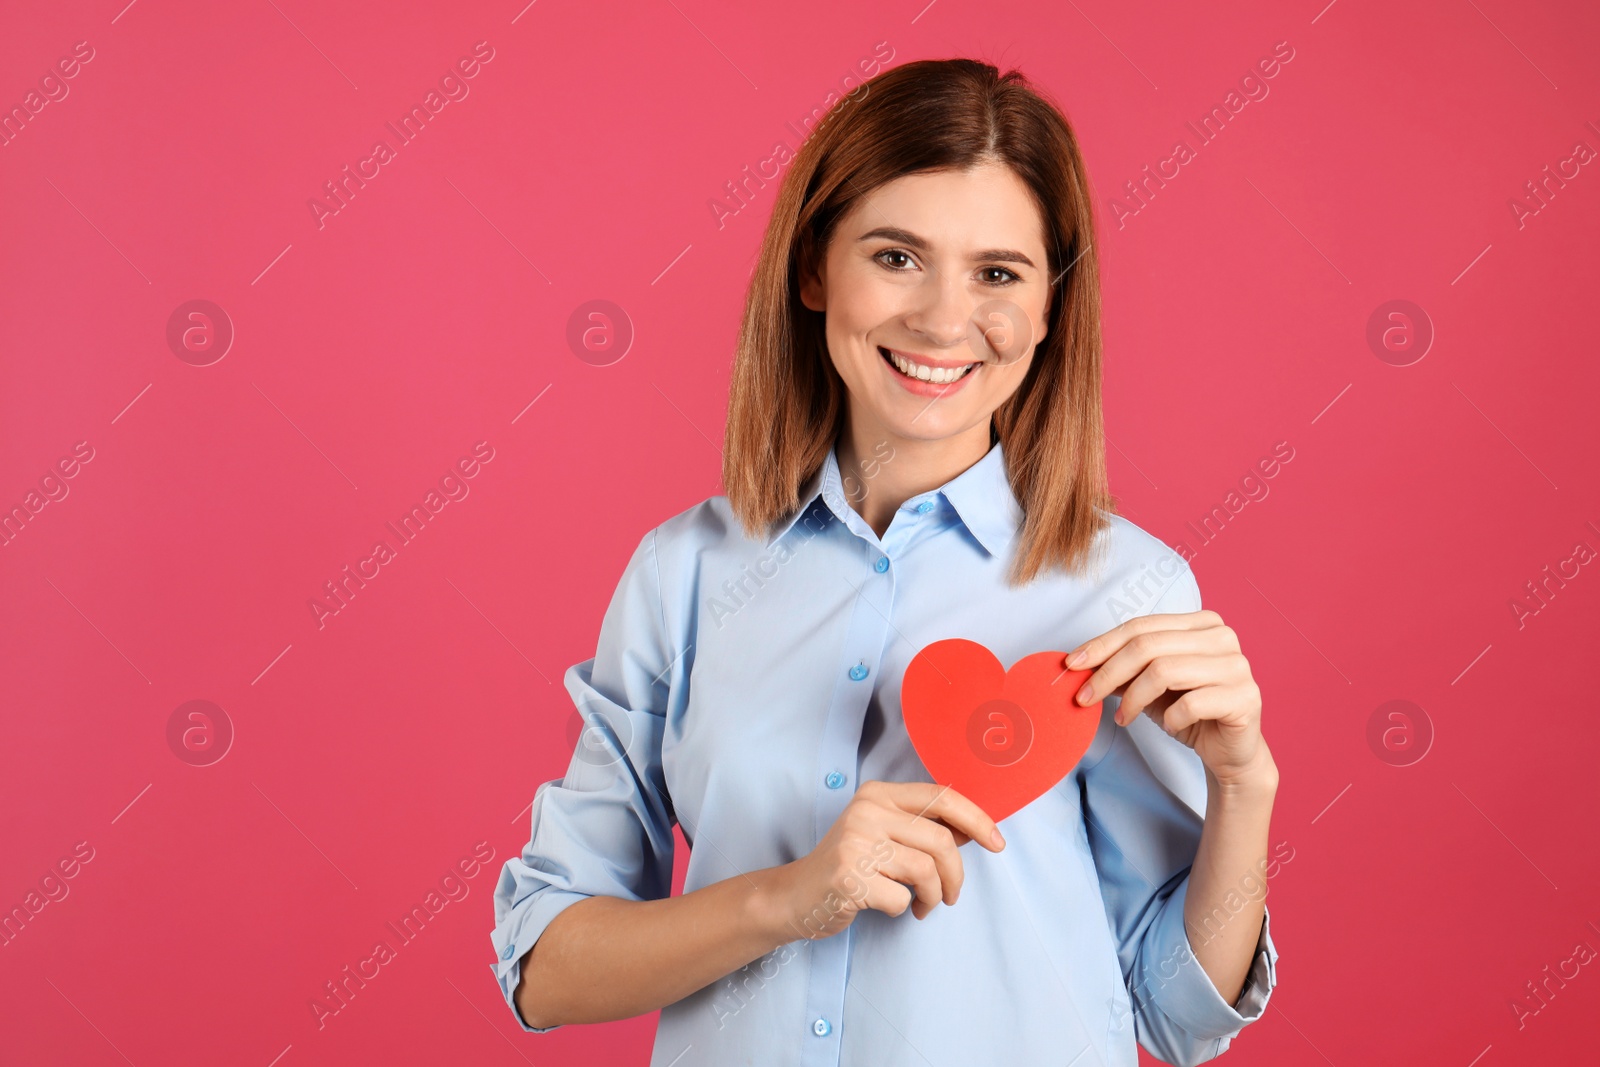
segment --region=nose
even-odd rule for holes
[[[931,272],[926,282],[916,289],[911,312],[903,318],[907,328],[933,346],[947,348],[958,346],[967,341],[970,320],[977,301],[966,291],[962,277],[949,271]]]

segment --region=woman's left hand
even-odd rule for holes
[[[1116,694],[1122,698],[1115,721],[1126,727],[1140,712],[1197,753],[1207,769],[1221,784],[1251,784],[1277,775],[1260,730],[1261,696],[1236,635],[1215,611],[1205,610],[1190,613],[1139,615],[1069,652],[1064,665],[1070,669],[1095,669],[1076,696],[1083,706]]]

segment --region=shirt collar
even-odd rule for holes
[[[1010,486],[1002,444],[997,440],[979,461],[938,488],[909,498],[901,507],[913,511],[924,501],[933,501],[937,507],[941,497],[952,508],[963,525],[990,555],[999,555],[1013,542],[1023,518],[1023,512]],[[800,503],[791,515],[778,523],[768,546],[783,538],[800,519],[812,511],[819,497],[828,510],[848,526],[865,525],[846,499],[835,446],[830,450],[823,464],[807,480],[800,493]]]

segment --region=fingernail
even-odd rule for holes
[[[1093,687],[1087,684],[1081,688],[1078,694],[1077,699],[1080,704],[1086,705],[1092,702],[1093,696]]]
[[[991,834],[991,841],[996,848],[1003,848],[1005,845],[1005,841],[997,826]]]
[[[1075,669],[1083,662],[1086,657],[1085,651],[1081,647],[1069,654],[1065,665],[1070,669]]]

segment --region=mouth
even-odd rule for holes
[[[880,357],[908,386],[913,384],[923,387],[948,387],[964,380],[981,365],[981,361],[954,367],[932,367],[914,362],[882,346],[878,346]]]

